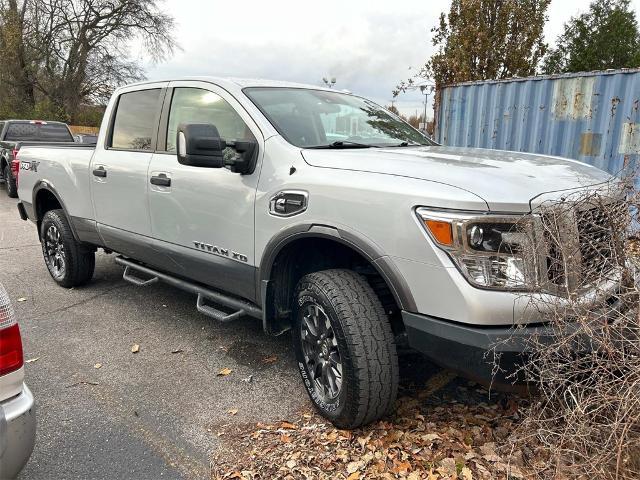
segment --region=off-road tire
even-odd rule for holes
[[[3,172],[3,176],[5,180],[5,182],[7,193],[10,198],[16,198],[18,197],[16,180],[11,173],[10,165],[6,165]]]
[[[395,341],[389,320],[378,297],[364,277],[350,270],[332,269],[309,274],[303,277],[296,287],[293,311],[293,337],[298,366],[306,389],[315,408],[338,428],[351,429],[373,422],[391,411],[397,396],[399,377],[398,360]],[[336,340],[342,367],[341,386],[334,402],[321,399],[312,378],[313,367],[309,367],[303,351],[302,329],[305,315],[315,302],[324,312],[332,328],[331,334]]]
[[[89,282],[92,278],[95,266],[95,253],[94,249],[78,242],[74,237],[71,228],[63,211],[61,209],[48,211],[43,217],[40,230],[43,255],[47,267],[54,281],[63,287],[70,288],[83,285]],[[53,227],[59,234],[60,242],[63,248],[64,256],[64,270],[60,275],[56,275],[55,269],[47,259],[47,232]]]

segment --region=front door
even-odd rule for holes
[[[165,268],[178,275],[190,278],[251,300],[255,299],[254,210],[260,158],[263,150],[260,131],[234,98],[225,91],[206,82],[173,82],[169,86],[163,114],[164,122],[159,138],[158,152],[153,155],[149,169],[149,204],[152,233],[163,253]],[[176,153],[177,126],[183,123],[205,123],[215,125],[223,140],[246,140],[259,141],[258,166],[253,173],[242,175],[225,168],[205,168],[178,164]],[[231,155],[235,153],[229,149],[224,153]]]
[[[108,248],[140,260],[145,260],[149,253],[146,247],[150,245],[151,227],[147,197],[147,174],[155,146],[160,111],[164,94],[162,87],[156,87],[122,93],[117,100],[106,144],[97,146],[90,168],[93,201],[98,228]]]

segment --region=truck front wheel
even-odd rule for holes
[[[11,173],[10,165],[5,165],[3,173],[3,176],[5,180],[5,184],[7,189],[7,193],[10,198],[16,198],[18,197],[16,180]]]
[[[309,274],[303,277],[297,285],[295,299],[293,337],[298,366],[306,389],[316,409],[338,428],[353,429],[379,419],[393,408],[398,391],[399,371],[395,341],[390,324],[380,301],[364,277],[350,270],[334,269]]]
[[[76,241],[70,227],[65,214],[62,210],[50,210],[44,215],[40,229],[42,249],[45,263],[53,279],[61,286],[67,288],[83,285],[90,281],[93,275],[95,266],[95,254],[94,250]]]

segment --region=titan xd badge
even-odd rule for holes
[[[248,256],[232,251],[228,249],[209,244],[201,242],[195,241],[193,243],[197,249],[204,251],[211,254],[230,258],[237,261],[246,263],[248,260]]]

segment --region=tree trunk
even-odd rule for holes
[[[26,57],[26,51],[24,41],[25,30],[24,17],[24,3],[23,8],[19,8],[17,0],[8,0],[8,14],[6,17],[6,25],[3,42],[7,48],[14,51],[5,52],[5,61],[10,62],[6,67],[13,77],[13,81],[21,110],[33,111],[35,108],[35,89],[33,76]]]

